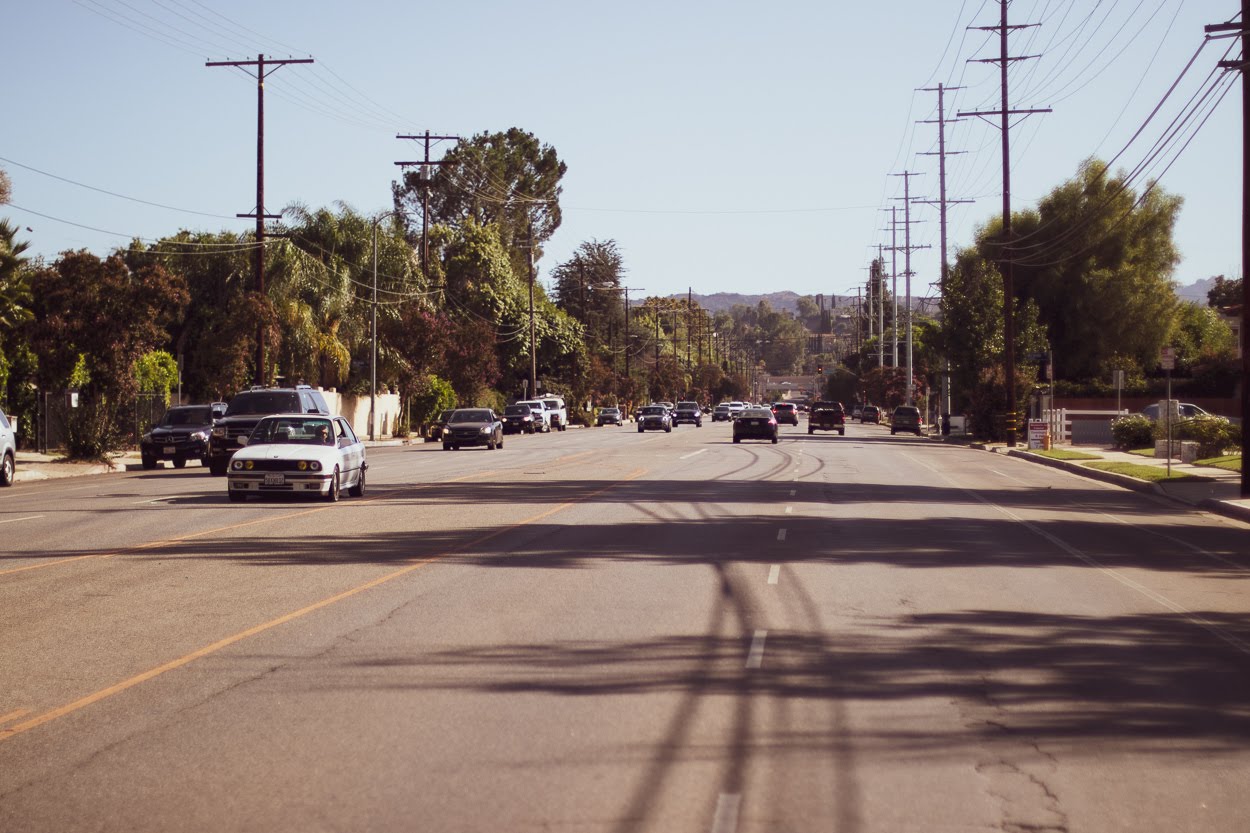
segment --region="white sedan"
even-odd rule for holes
[[[228,496],[233,501],[243,501],[250,495],[279,494],[315,494],[330,501],[337,501],[343,488],[356,498],[364,494],[367,465],[364,446],[344,417],[298,414],[280,414],[266,417],[259,422],[242,448],[234,453],[227,471]]]

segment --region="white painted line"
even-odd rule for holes
[[[707,449],[705,448],[680,457],[679,459],[684,460],[705,452]]]
[[[23,521],[27,520],[40,519],[46,516],[26,516],[28,517],[14,518],[8,519],[0,521],[0,523],[7,523]]]
[[[761,667],[767,630],[755,630],[745,667],[749,669],[756,669]]]
[[[1003,472],[997,470],[989,469],[992,473],[1004,478],[1012,479],[1011,476]]]
[[[767,581],[768,585],[777,585],[779,577],[780,565],[771,565]]]
[[[711,833],[736,833],[738,820],[739,807],[741,798],[740,794],[731,794],[723,793],[719,795],[711,829]]]
[[[789,496],[792,497],[796,496],[796,490],[790,490]]]
[[[788,505],[785,509],[785,514],[792,514],[793,512],[793,507]]]
[[[787,529],[783,528],[778,530],[777,540],[782,541],[786,540]]]

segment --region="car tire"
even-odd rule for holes
[[[638,432],[639,433],[644,433],[644,429],[640,424],[637,430]]]
[[[328,502],[338,502],[341,496],[340,489],[340,470],[336,467],[331,479],[325,498]]]
[[[245,491],[241,490],[228,490],[229,501],[239,503],[245,501],[247,496]]]
[[[15,463],[13,455],[6,452],[0,460],[0,487],[9,487],[15,484]]]
[[[141,455],[141,464],[144,470],[151,470],[156,468],[157,462],[154,457],[147,455]]]
[[[496,445],[496,449],[498,450],[502,450],[504,444],[502,438],[500,438]]]
[[[182,457],[175,457],[172,462],[174,467],[180,469],[185,468],[187,462],[186,458]]]
[[[814,428],[809,427],[808,434],[810,435],[814,434]]]
[[[839,430],[839,435],[841,436],[845,436],[845,429],[844,427]]]
[[[216,477],[219,476],[226,476],[228,464],[226,461],[218,462],[210,460],[209,465],[211,475]]]
[[[672,427],[670,426],[665,428],[666,433],[671,433],[672,429]]]
[[[492,451],[496,449],[496,443],[493,438],[487,441],[486,447],[488,451]]]
[[[740,443],[740,438],[736,436],[734,437],[733,438],[733,443],[738,444],[736,443]]]
[[[777,436],[775,434],[772,438],[772,442],[773,444],[777,444],[779,440]]]
[[[443,445],[443,449],[444,451],[448,451],[452,450],[452,446],[448,443],[444,443]]]
[[[353,497],[363,497],[365,493],[366,483],[366,476],[365,471],[361,468],[357,481],[348,491],[349,495]]]
[[[895,429],[891,428],[891,435],[895,435],[896,433]]]

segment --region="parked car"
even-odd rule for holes
[[[215,422],[212,405],[188,405],[169,407],[157,424],[141,437],[140,445],[141,461],[144,469],[153,470],[161,460],[171,460],[175,468],[183,468],[189,459],[197,459],[204,465],[208,465],[208,443]]]
[[[845,420],[845,413],[842,403],[834,401],[819,401],[812,404],[808,422],[808,434],[812,434],[817,430],[836,431],[840,435],[844,436],[846,431]]]
[[[343,489],[356,498],[364,494],[367,468],[365,447],[344,417],[313,414],[290,413],[267,416],[261,419],[228,464],[227,489],[230,500],[238,502],[252,495],[274,494],[313,495],[337,502]]]
[[[743,439],[769,439],[774,444],[778,442],[778,426],[777,421],[771,410],[767,408],[745,408],[733,422],[733,442],[738,443]]]
[[[653,404],[642,407],[639,412],[637,423],[639,433],[649,430],[663,430],[671,433],[672,427],[670,411],[662,404]]]
[[[620,426],[624,425],[624,419],[620,407],[608,406],[599,409],[596,416],[596,426],[599,427],[610,424]]]
[[[772,411],[778,424],[783,423],[798,426],[798,411],[796,405],[786,402],[777,402],[772,405]]]
[[[450,417],[442,441],[444,450],[457,450],[466,446],[485,446],[488,450],[503,449],[503,424],[490,408],[466,408],[454,410]]]
[[[681,423],[691,423],[701,428],[703,419],[702,411],[698,403],[693,401],[682,401],[677,403],[672,415],[672,423],[674,426]]]
[[[523,400],[514,404],[530,406],[535,418],[535,425],[536,431],[547,432],[551,431],[551,424],[549,421],[549,412],[542,400]]]
[[[861,423],[880,423],[880,408],[876,406],[868,405],[862,407],[859,418]]]
[[[541,429],[537,427],[541,422],[541,418],[536,416],[528,404],[520,403],[506,406],[501,419],[504,433],[521,433],[532,434]]]
[[[1210,415],[1209,413],[1200,407],[1190,403],[1183,403],[1178,403],[1180,414],[1180,418],[1185,419],[1192,418],[1198,416]],[[1158,421],[1160,417],[1160,403],[1154,403],[1143,408],[1141,413],[1153,421]]]
[[[712,422],[723,421],[731,421],[731,412],[729,403],[722,403],[715,406],[712,412]]]
[[[16,446],[15,427],[4,412],[0,409],[0,487],[8,487],[14,485],[16,470],[15,466],[16,454]]]
[[[917,436],[921,436],[923,431],[923,419],[919,409],[915,406],[900,405],[894,409],[891,419],[891,434],[895,435],[899,431],[907,431],[914,432]]]
[[[245,444],[241,440],[248,437],[263,417],[273,414],[303,413],[330,416],[329,408],[320,392],[306,385],[284,388],[256,386],[236,394],[230,401],[224,416],[213,426],[209,440],[207,463],[213,476],[224,476],[232,455]]]
[[[551,430],[566,431],[568,424],[568,420],[567,411],[564,400],[559,397],[544,397],[542,401],[547,417],[547,422]]]

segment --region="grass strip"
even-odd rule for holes
[[[1213,467],[1235,472],[1242,472],[1242,458],[1238,455],[1227,455],[1225,456],[1204,459],[1195,461],[1194,465]]]
[[[1051,449],[1049,450],[1030,450],[1029,453],[1039,456],[1059,460],[1074,461],[1097,460],[1101,459],[1100,455],[1095,455],[1068,449]]]
[[[1155,455],[1155,450],[1152,448],[1129,450],[1127,453],[1143,457],[1153,458]]]
[[[1183,475],[1175,474],[1169,477],[1166,466],[1116,462],[1086,463],[1090,468],[1128,476],[1148,482],[1166,482],[1170,483],[1189,482],[1209,482],[1213,478],[1187,474]]]

